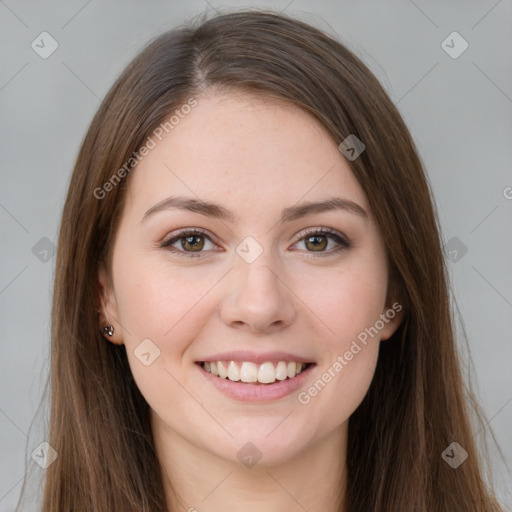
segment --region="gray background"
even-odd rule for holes
[[[370,66],[397,105],[413,135],[432,184],[446,244],[454,293],[467,334],[470,354],[474,364],[471,376],[487,417],[509,465],[512,458],[512,347],[510,340],[512,313],[512,187],[512,80],[512,2],[505,0],[430,2],[424,0],[355,2],[328,0],[225,3],[219,0],[167,1],[114,1],[84,0],[35,2],[8,0],[0,1],[1,30],[0,113],[1,172],[0,207],[1,238],[0,303],[1,310],[0,403],[1,456],[0,475],[0,511],[13,510],[25,471],[25,458],[43,439],[44,434],[28,432],[40,398],[48,362],[50,331],[50,298],[54,271],[51,244],[56,242],[62,205],[77,151],[91,118],[115,77],[148,39],[202,12],[245,7],[269,7],[295,15],[339,38]],[[511,477],[491,444],[492,463],[498,478],[498,492],[509,505],[512,501]],[[43,30],[49,32],[59,45],[52,55],[44,60],[30,46]],[[441,42],[455,30],[470,44],[458,58],[452,58],[442,49]],[[485,432],[477,434],[479,443]]]

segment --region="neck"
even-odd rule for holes
[[[339,500],[344,494],[346,479],[345,465],[348,422],[315,444],[300,452],[292,459],[278,464],[261,467],[257,464],[249,468],[241,463],[223,459],[188,442],[174,431],[161,425],[156,428],[153,420],[153,430],[155,445],[164,476],[164,484],[169,512],[184,510],[191,512],[226,512],[243,510],[247,512],[276,512],[284,510],[295,512],[307,510],[321,510],[325,512],[337,512],[344,510]]]

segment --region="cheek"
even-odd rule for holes
[[[122,311],[127,317],[134,330],[140,333],[147,330],[146,334],[152,334],[159,339],[165,337],[181,323],[189,315],[194,315],[194,305],[198,303],[205,292],[205,283],[193,283],[177,276],[167,280],[159,280],[155,274],[148,274],[145,280],[136,282],[127,292],[122,301]]]
[[[325,344],[325,352],[310,386],[302,390],[296,398],[303,408],[304,418],[322,418],[321,424],[311,423],[311,429],[317,429],[324,434],[338,427],[347,421],[363,400],[372,382],[378,359],[380,340],[371,329],[378,317],[377,308],[363,301],[355,309],[349,300],[343,310],[338,309],[338,316],[332,318],[331,325],[337,333],[332,342]],[[339,308],[343,305],[339,302]]]
[[[377,363],[379,342],[375,342],[366,346],[361,345],[348,361],[347,351],[337,353],[333,361],[320,371],[310,387],[304,390],[299,398],[306,409],[312,407],[306,414],[309,418],[317,416],[323,418],[322,429],[326,432],[331,431],[347,421],[363,400],[371,384]]]
[[[316,292],[310,298],[308,305],[318,316],[325,332],[322,357],[319,363],[318,374],[312,386],[305,390],[299,402],[311,408],[310,413],[322,415],[326,418],[326,428],[332,428],[347,420],[363,399],[372,381],[378,359],[380,336],[376,324],[384,310],[387,287],[387,272],[384,260],[380,257],[352,258],[338,271],[329,275],[329,279],[316,280]],[[312,287],[314,279],[308,285]]]
[[[123,326],[126,349],[132,351],[145,339],[151,339],[160,349],[159,363],[163,363],[167,360],[181,360],[185,349],[190,345],[212,313],[204,309],[209,305],[205,297],[218,280],[218,276],[214,276],[212,272],[199,274],[192,269],[173,268],[158,261],[144,261],[142,257],[136,259],[119,261],[116,288],[116,299],[118,306],[119,321]]]
[[[190,272],[175,269],[171,272],[168,267],[156,262],[152,264],[127,260],[118,264],[116,296],[118,306],[119,320],[123,327],[124,342],[131,371],[138,388],[153,410],[162,413],[178,408],[184,409],[194,403],[180,384],[187,381],[187,372],[193,363],[187,356],[187,351],[198,337],[205,323],[212,314],[205,299],[207,292],[214,286],[216,281],[212,276],[195,279]],[[150,353],[145,362],[143,354]]]
[[[328,273],[323,276],[318,275],[306,280],[301,279],[301,296],[309,297],[306,303],[322,322],[326,328],[327,340],[330,340],[331,349],[344,350],[348,343],[366,329],[374,325],[384,309],[387,289],[387,275],[385,266],[380,260],[374,260],[370,262],[354,258],[346,264],[340,266],[339,270]]]

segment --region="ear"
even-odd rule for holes
[[[401,303],[397,300],[391,302],[387,302],[386,306],[383,311],[381,315],[381,319],[384,324],[384,326],[381,331],[381,341],[389,339],[394,333],[402,322],[404,315],[404,308]]]
[[[380,316],[380,320],[385,324],[381,331],[380,341],[388,340],[395,332],[402,322],[405,315],[405,308],[403,299],[406,295],[402,280],[400,278],[395,266],[392,266],[390,271],[384,309]]]
[[[97,306],[98,319],[99,325],[99,330],[107,340],[117,345],[122,345],[123,341],[121,325],[117,319],[119,318],[114,292],[107,271],[103,262],[98,266]],[[111,337],[101,331],[108,325],[114,326],[114,332]]]

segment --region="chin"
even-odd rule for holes
[[[256,433],[252,430],[234,432],[234,438],[207,448],[216,456],[234,464],[249,468],[255,467],[260,468],[268,468],[278,466],[289,462],[298,456],[311,444],[311,440],[307,440],[300,436],[293,435],[284,429],[278,433],[278,429],[269,435],[270,429],[264,433]],[[280,422],[273,422],[273,429]]]

